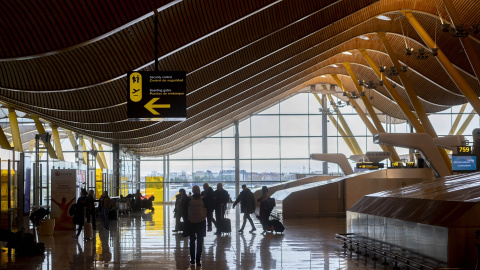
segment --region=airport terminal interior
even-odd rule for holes
[[[480,98],[480,1],[469,0],[154,0],[40,1],[0,1],[0,269],[311,269],[476,269],[480,258]],[[200,260],[190,257],[191,216],[177,217],[183,188],[190,197],[198,185],[202,192],[206,183],[216,192],[214,202],[221,206],[221,189],[228,193],[224,217],[215,210],[216,225],[206,231]],[[76,207],[83,190],[91,191],[95,207],[83,215]],[[79,216],[90,216],[76,239],[76,224]],[[241,232],[248,211],[256,231],[248,221]],[[228,218],[232,229],[225,227]]]

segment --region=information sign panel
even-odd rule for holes
[[[364,162],[360,162],[362,163],[356,163],[356,168],[363,169],[368,169],[373,170],[381,168],[384,168],[384,163],[365,162]]]
[[[457,146],[457,154],[460,155],[471,155],[472,150],[471,147],[472,146]]]
[[[127,105],[127,115],[129,120],[166,121],[182,121],[186,119],[186,71],[136,71],[127,73],[128,84],[127,85],[128,92]]]
[[[452,155],[452,171],[455,172],[468,172],[477,171],[477,161],[476,156],[460,155]]]

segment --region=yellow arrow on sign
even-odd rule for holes
[[[154,108],[169,108],[171,107],[170,104],[156,104],[154,103],[160,99],[158,98],[154,98],[148,102],[144,107],[149,110],[152,114],[157,115],[161,114],[157,112]]]

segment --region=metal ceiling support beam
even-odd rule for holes
[[[347,137],[350,141],[354,149],[355,149],[354,154],[357,155],[363,154],[363,152],[352,132],[343,116],[337,106],[334,105],[333,107],[336,112],[337,112],[338,118],[343,128],[343,129],[348,137]],[[330,102],[334,102],[332,96],[331,98],[331,94],[326,95]]]
[[[53,138],[54,143],[56,152],[59,160],[64,161],[64,157],[62,148],[60,140],[57,126],[53,125],[51,125]]]
[[[477,113],[480,112],[480,101],[473,89],[470,86],[442,51],[440,48],[436,57],[438,61],[442,66],[447,73],[457,86],[462,93],[472,106]],[[434,41],[412,14],[411,10],[402,10],[402,12],[419,35],[426,44],[430,49],[437,48],[436,44]]]
[[[101,152],[100,151],[100,155],[104,164],[104,168],[108,170],[108,166],[106,160],[105,155],[103,151],[104,151],[102,144],[98,143],[98,147]]]
[[[479,56],[476,51],[469,36],[464,37],[459,37],[460,40],[465,52],[467,57],[478,80],[480,81],[480,60]],[[444,4],[449,15],[455,27],[463,24],[454,6],[453,5],[451,0],[443,0]]]
[[[378,133],[385,133],[385,130],[382,125],[380,121],[369,100],[366,95],[360,95],[361,98],[375,126]],[[361,93],[362,89],[358,82],[358,79],[354,73],[352,67],[351,69],[350,63],[344,62],[343,64],[347,70],[358,92]],[[391,156],[390,158],[391,162],[399,161],[401,160],[393,146],[385,146],[388,152],[391,152]]]
[[[420,120],[426,133],[430,135],[433,138],[437,138],[438,136],[434,128],[429,119],[427,114],[416,93],[412,85],[405,72],[401,72],[402,69],[394,50],[386,37],[385,32],[377,32],[378,36],[382,42],[392,62],[398,72],[401,81],[414,108],[417,116]],[[439,151],[445,163],[451,172],[452,165],[449,157],[445,149],[439,147]]]
[[[455,120],[448,134],[448,135],[452,135],[454,134],[459,123],[463,115],[463,111],[464,112],[467,105],[467,103],[466,103],[464,104],[463,104],[458,114],[457,115]]]
[[[97,161],[101,170],[103,170],[105,167],[102,159],[95,144],[92,141],[93,150],[96,151],[97,151],[96,157],[96,161]]]
[[[20,133],[18,123],[17,116],[14,108],[12,107],[8,107],[9,114],[8,115],[10,123],[10,127],[12,135],[12,139],[14,146],[14,150],[18,152],[23,152]]]
[[[46,132],[43,126],[38,117],[38,116],[32,114],[31,117],[34,121],[39,135],[45,134]],[[45,145],[45,143],[48,144],[48,153],[50,157],[51,158],[58,159],[55,149],[53,147],[50,142],[46,142],[42,141]]]
[[[30,140],[29,143],[29,151],[33,151],[35,147],[35,140]]]
[[[385,87],[399,107],[407,119],[410,123],[415,129],[419,133],[425,133],[425,130],[415,114],[410,110],[410,108],[400,95],[395,91],[390,82],[386,77],[383,81]],[[381,80],[383,76],[380,72],[379,68],[373,60],[368,54],[366,50],[360,49],[357,51],[359,51],[380,80]]]
[[[353,154],[356,155],[356,151],[351,142],[347,136],[345,132],[342,128],[337,122],[333,116],[333,115],[328,114],[328,116],[333,125],[335,126],[347,145]],[[313,93],[313,94],[319,103],[321,107],[323,107],[321,98],[315,93]],[[321,112],[324,113],[326,112]]]
[[[457,132],[456,135],[463,135],[463,134],[468,126],[472,120],[476,113],[475,110],[472,110],[472,111],[468,116],[463,124]]]
[[[11,150],[12,147],[11,146],[2,128],[0,126],[0,147],[4,149]]]

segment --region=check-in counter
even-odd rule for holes
[[[438,267],[474,267],[477,259],[475,232],[480,226],[479,218],[480,212],[480,172],[470,174],[456,175],[431,180],[401,188],[376,193],[365,196],[350,208],[347,212],[347,232],[362,236],[398,247],[419,255],[432,261],[438,262]]]
[[[400,169],[388,169],[372,171],[367,171],[331,179],[298,186],[277,191],[270,196],[276,198],[276,212],[281,213],[284,219],[292,218],[332,216],[330,217],[344,216],[347,209],[365,195],[381,191],[410,185],[421,182],[434,177],[432,169],[427,168],[404,168]]]

